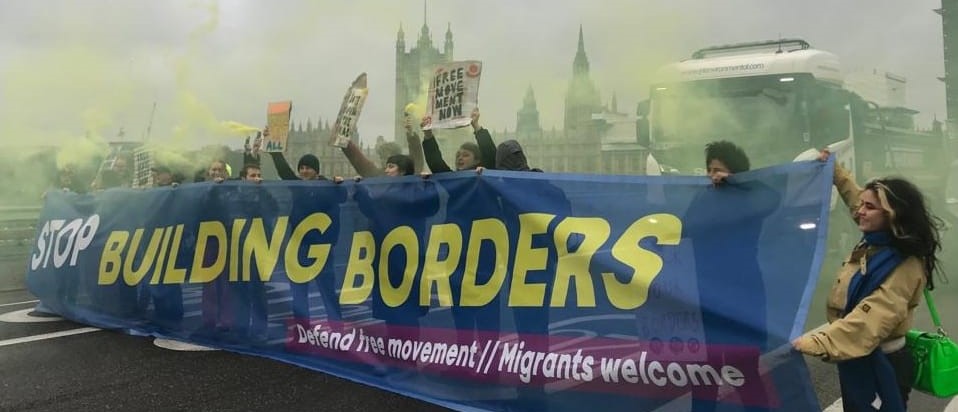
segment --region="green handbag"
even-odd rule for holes
[[[937,329],[936,333],[925,332],[918,330],[909,330],[906,335],[906,344],[909,348],[914,361],[915,369],[915,376],[912,387],[917,390],[937,397],[946,398],[958,395],[958,345],[948,337],[943,329],[931,295],[926,288],[924,294],[933,322]]]

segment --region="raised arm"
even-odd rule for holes
[[[833,184],[847,207],[851,216],[853,216],[860,204],[860,196],[862,189],[858,185],[849,171],[840,165],[836,158],[834,169],[833,178]],[[827,161],[832,154],[826,149],[821,151],[819,158],[820,161]]]
[[[362,151],[354,142],[349,141],[346,147],[342,148],[343,153],[360,176],[365,177],[371,177],[383,175],[383,169],[378,167],[362,153]]]
[[[425,163],[422,143],[418,135],[414,130],[411,123],[411,119],[407,116],[405,122],[407,144],[410,158],[413,160],[415,173],[419,175],[422,171]]]
[[[432,173],[439,173],[450,172],[452,171],[442,158],[442,155],[437,143],[431,130],[424,130],[424,135],[422,144],[425,160]]]
[[[299,180],[297,174],[292,170],[283,153],[281,152],[268,152],[273,160],[274,165],[278,174],[282,180]]]
[[[496,159],[497,148],[489,132],[479,124],[479,112],[478,108],[473,110],[471,116],[472,120],[471,125],[474,131],[475,139],[480,151],[481,161],[482,166],[486,169],[497,169]]]

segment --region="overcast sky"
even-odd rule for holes
[[[210,1],[62,0],[26,1],[0,1],[0,129],[4,142],[55,143],[81,136],[87,131],[110,137],[123,127],[130,138],[143,136],[155,101],[157,105],[151,136],[157,140],[208,142],[222,132],[216,126],[227,120],[262,127],[267,101],[292,99],[294,121],[334,117],[346,87],[360,72],[368,72],[370,93],[358,128],[367,142],[382,134],[391,140],[394,99],[396,31],[402,23],[408,46],[414,45],[424,21],[423,1],[234,0]],[[434,42],[442,45],[447,24],[453,29],[456,60],[477,59],[485,63],[479,99],[485,125],[494,130],[515,129],[516,113],[528,84],[534,87],[544,128],[561,127],[564,94],[571,75],[579,25],[583,27],[593,77],[606,103],[616,93],[621,111],[633,112],[637,102],[646,96],[652,73],[662,64],[688,57],[693,50],[711,45],[783,37],[803,37],[815,47],[837,53],[846,69],[890,71],[908,78],[908,105],[922,112],[921,125],[927,125],[934,114],[944,118],[944,86],[935,78],[943,74],[941,20],[931,9],[941,6],[939,0],[805,1],[741,0],[716,1],[549,0],[428,1],[426,19]],[[222,140],[238,147],[242,139]]]

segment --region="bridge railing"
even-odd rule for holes
[[[0,206],[0,291],[23,289],[27,262],[36,232],[36,226],[41,209],[41,206]]]

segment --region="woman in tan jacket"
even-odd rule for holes
[[[863,235],[862,240],[843,263],[831,290],[826,307],[829,324],[821,330],[798,337],[792,344],[799,352],[838,364],[844,411],[905,411],[914,373],[914,366],[904,338],[911,325],[915,309],[920,303],[924,287],[933,288],[932,275],[938,268],[936,253],[940,250],[939,230],[941,220],[930,214],[921,191],[911,183],[901,178],[883,178],[870,181],[863,189],[858,187],[850,173],[836,163],[834,183]],[[821,160],[828,160],[829,151],[822,151]]]

